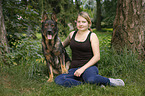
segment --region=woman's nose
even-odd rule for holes
[[[80,26],[81,25],[84,23],[80,22]]]

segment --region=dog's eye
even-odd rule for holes
[[[52,27],[54,27],[54,24],[51,24]]]

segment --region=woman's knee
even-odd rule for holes
[[[57,76],[54,81],[55,83],[61,85],[63,82],[64,78],[65,78],[63,74],[62,74],[58,76]]]
[[[86,78],[83,80],[87,83],[92,83],[92,84],[96,82],[96,78],[94,77],[87,77],[89,78]]]
[[[87,68],[84,73],[87,74],[91,75],[94,74],[92,75],[97,74],[100,72],[98,72],[98,68],[96,66],[92,66],[88,68]]]

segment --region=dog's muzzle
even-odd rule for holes
[[[47,35],[48,40],[49,39],[52,39],[52,35]]]
[[[52,39],[53,35],[52,37],[53,32],[52,34],[52,29],[48,29],[50,30],[47,30],[47,37],[48,39]]]

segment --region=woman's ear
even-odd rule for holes
[[[88,28],[91,28],[91,24],[90,25],[89,23]]]

